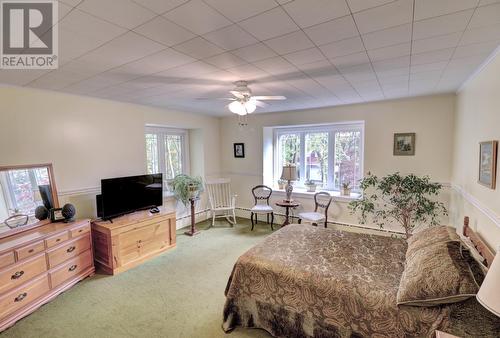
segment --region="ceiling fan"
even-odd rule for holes
[[[253,96],[251,91],[246,81],[238,81],[234,83],[236,87],[234,90],[229,91],[233,97],[222,98],[218,98],[218,100],[225,100],[234,101],[227,105],[227,106],[230,111],[238,115],[243,116],[253,113],[256,110],[257,106],[266,108],[267,104],[261,101],[272,100],[284,100],[287,98],[284,96]],[[209,98],[201,98],[204,100]]]

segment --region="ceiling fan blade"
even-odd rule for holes
[[[284,96],[253,96],[252,98],[256,100],[284,100],[287,98]]]
[[[239,99],[243,99],[244,97],[244,95],[238,91],[236,91],[233,90],[229,92],[234,96]]]
[[[259,107],[263,108],[268,106],[268,104],[260,101],[255,101],[255,105]]]
[[[196,100],[219,100],[230,101],[234,101],[237,99],[233,98],[196,98]]]

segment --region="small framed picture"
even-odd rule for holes
[[[479,166],[479,175],[478,182],[483,185],[491,189],[496,189],[497,156],[498,141],[489,141],[480,143]]]
[[[63,215],[62,214],[62,208],[53,208],[51,209],[50,210],[50,218],[52,222],[64,221],[65,219]]]
[[[244,158],[245,156],[245,154],[244,143],[234,143],[233,148],[234,146],[234,157],[237,158]]]
[[[411,156],[415,155],[415,143],[416,133],[394,133],[394,141],[393,156]]]

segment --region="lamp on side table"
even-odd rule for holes
[[[293,184],[292,186],[291,181],[296,181],[298,178],[296,165],[288,164],[283,166],[282,175],[281,174],[281,179],[288,181],[287,182],[285,189],[286,193],[286,201],[291,202],[293,201],[291,197],[293,189]]]

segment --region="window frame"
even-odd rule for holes
[[[299,187],[304,187],[304,183],[306,179],[305,142],[305,135],[309,133],[328,133],[328,160],[327,183],[323,190],[338,192],[340,189],[335,189],[334,174],[335,166],[336,162],[335,157],[335,135],[337,132],[354,131],[361,131],[360,150],[360,169],[361,175],[360,180],[364,175],[364,158],[365,136],[365,121],[350,121],[348,122],[342,122],[327,124],[304,125],[273,127],[273,184],[279,180],[281,176],[280,158],[281,154],[281,150],[279,146],[279,136],[286,134],[299,134],[300,140],[300,172],[303,173],[297,185]],[[353,189],[352,191],[358,193],[360,189]],[[340,188],[341,182],[338,183]]]
[[[164,140],[167,135],[181,136],[181,159],[182,173],[189,175],[190,173],[189,148],[189,131],[186,129],[150,125],[146,125],[144,133],[144,141],[146,144],[146,134],[155,134],[158,140],[157,147],[158,169],[158,173],[162,173],[166,183],[172,182],[172,178],[167,178],[166,171],[165,143]],[[146,172],[147,170],[147,152],[146,154]]]

